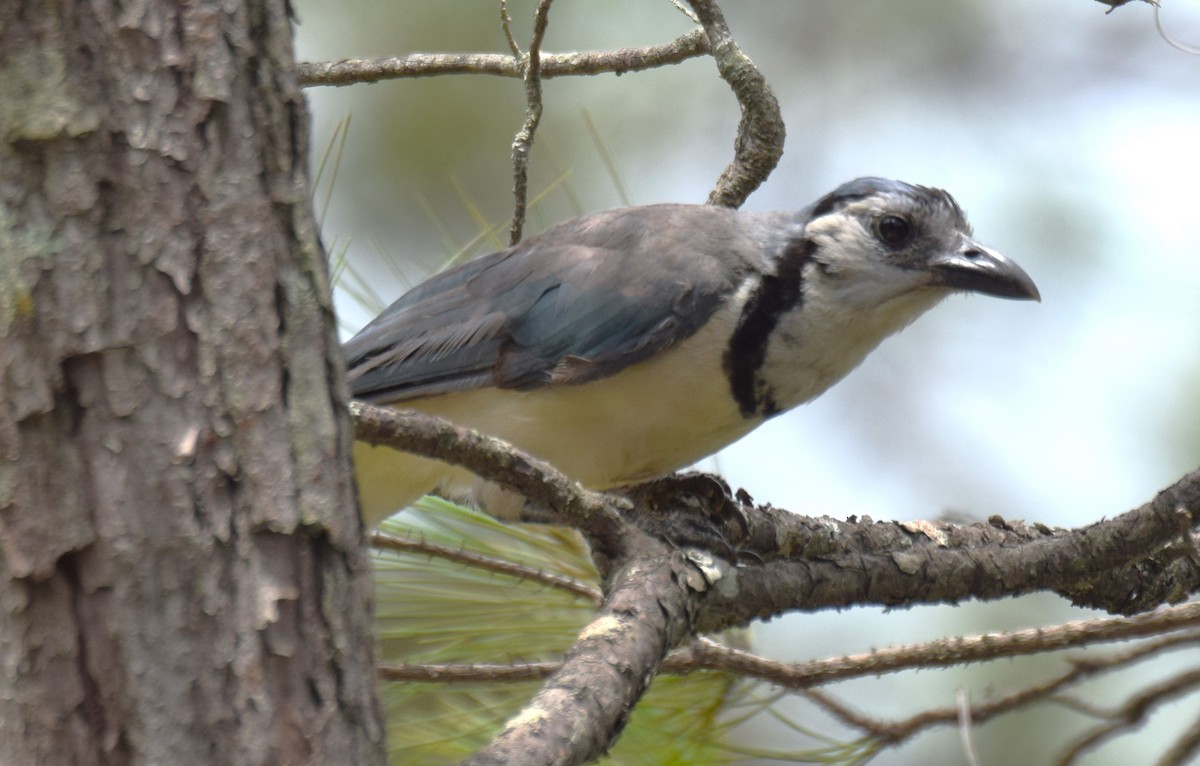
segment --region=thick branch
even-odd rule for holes
[[[442,419],[410,411],[401,411],[355,401],[350,404],[356,438],[374,444],[383,444],[464,467],[483,478],[518,492],[535,504],[559,514],[561,523],[573,526],[595,538],[611,541],[619,540],[623,521],[609,506],[605,497],[586,490],[548,464],[524,454],[501,440],[453,425]]]
[[[691,630],[691,618],[708,583],[684,556],[644,536],[637,547],[640,551],[615,573],[606,606],[568,651],[562,666],[518,716],[508,722],[500,735],[490,745],[467,760],[466,764],[570,764],[590,762],[605,752],[624,727],[626,719],[656,673],[667,651],[686,637]]]
[[[1151,556],[1180,536],[1180,508],[1185,510],[1191,528],[1200,514],[1200,470],[1186,476],[1141,508],[1081,529],[1065,530],[993,519],[986,524],[964,526],[926,522],[915,524],[864,521],[856,523],[800,517],[777,509],[740,506],[734,511],[738,523],[726,523],[722,530],[726,542],[757,563],[738,568],[738,588],[711,595],[699,624],[702,631],[713,631],[798,608],[811,609],[859,604],[906,605],[917,603],[953,603],[966,598],[998,598],[1048,589],[1066,595],[1075,603],[1127,614],[1182,600],[1197,586],[1196,564],[1167,548],[1165,564]],[[1160,573],[1168,565],[1185,571],[1187,576],[1164,583],[1139,576],[1143,572]],[[1124,592],[1107,587],[1114,580],[1135,588]],[[731,515],[728,510],[708,508],[710,516]],[[693,525],[685,519],[679,523],[687,534]]]
[[[609,596],[599,618],[583,634],[535,700],[471,763],[506,763],[519,753],[524,763],[583,763],[603,753],[668,652],[693,631],[709,632],[794,610],[867,603],[901,605],[1002,597],[1044,589],[1072,595],[1101,593],[1113,578],[1126,584],[1139,571],[1159,572],[1187,561],[1188,546],[1171,544],[1194,528],[1200,507],[1200,470],[1188,475],[1141,508],[1079,530],[1061,530],[998,519],[966,527],[934,522],[894,523],[803,518],[769,507],[754,507],[744,495],[735,501],[722,481],[702,475],[674,477],[629,490],[630,503],[586,491],[553,469],[504,443],[427,416],[355,403],[351,407],[360,440],[387,444],[460,465],[522,494],[588,534],[601,571],[608,574]],[[1173,581],[1168,590],[1156,590],[1154,582],[1141,582],[1138,595],[1101,604],[1113,611],[1143,610],[1154,604],[1141,591],[1169,601],[1183,598],[1196,577]]]

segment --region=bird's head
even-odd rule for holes
[[[897,298],[923,296],[932,300],[952,291],[976,292],[1004,298],[1041,300],[1033,280],[1015,263],[975,240],[961,208],[947,192],[897,181],[867,177],[848,182],[813,204],[803,236],[810,244],[810,256],[817,265],[826,287],[839,293],[847,303],[877,306]]]

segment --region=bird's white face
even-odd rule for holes
[[[836,201],[817,211],[804,228],[803,298],[779,323],[772,334],[759,379],[778,409],[785,409],[815,398],[857,366],[883,339],[907,326],[954,290],[974,290],[1009,296],[1026,295],[1034,289],[1026,276],[1002,256],[975,242],[961,209],[946,193],[916,187],[912,193],[884,191]]]
[[[881,194],[850,202],[841,209],[815,219],[805,228],[805,236],[814,243],[813,267],[806,276],[812,279],[812,290],[829,292],[854,312],[872,312],[889,308],[887,304],[894,300],[923,312],[952,289],[939,281],[931,265],[936,256],[958,253],[978,246],[971,239],[970,228],[957,205],[950,201],[944,204],[923,204],[909,195]]]

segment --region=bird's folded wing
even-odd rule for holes
[[[562,384],[576,384],[607,377],[694,334],[733,291],[742,272],[755,266],[759,243],[742,240],[731,211],[695,206],[660,205],[602,213],[570,221],[510,249],[484,257],[435,276],[399,299],[344,346],[353,396],[369,401],[388,403],[488,386],[523,389]]]

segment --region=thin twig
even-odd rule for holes
[[[392,79],[464,74],[477,74],[517,78],[525,76],[522,62],[509,54],[489,53],[414,53],[403,56],[374,59],[352,59],[334,62],[304,62],[297,65],[302,86],[341,86]],[[680,63],[710,53],[710,48],[707,36],[702,29],[694,29],[666,44],[601,52],[541,53],[541,78],[546,79],[567,76],[584,76],[642,71]]]
[[[1185,42],[1167,32],[1162,22],[1161,15],[1161,8],[1157,2],[1152,0],[1145,0],[1154,6],[1154,17],[1157,30],[1162,39],[1170,45],[1180,51],[1195,56],[1200,54],[1200,48]]]
[[[603,596],[599,589],[575,579],[494,557],[453,547],[420,540],[407,539],[377,531],[371,534],[371,544],[376,548],[403,553],[435,557],[459,563],[478,569],[514,577],[523,581],[532,581],[585,598],[598,607],[602,604]]]
[[[1200,685],[1200,668],[1169,677],[1165,682],[1152,685],[1129,698],[1113,716],[1110,722],[1097,726],[1082,735],[1065,750],[1056,762],[1057,766],[1067,766],[1078,761],[1082,755],[1118,735],[1140,725],[1153,709],[1182,695],[1195,691]]]
[[[1051,699],[1063,689],[1081,680],[1092,677],[1104,672],[1129,665],[1167,650],[1196,642],[1195,635],[1178,635],[1144,643],[1127,652],[1114,654],[1106,658],[1077,661],[1070,670],[1043,682],[972,706],[971,715],[975,724],[981,724],[997,716],[1041,700]],[[895,744],[904,741],[929,728],[939,725],[955,725],[959,719],[959,712],[955,706],[923,712],[898,722],[875,721],[865,716],[842,719],[849,725],[859,728],[886,743]]]
[[[507,0],[500,0],[499,6],[501,25],[506,41],[510,49],[518,64],[524,54],[521,50],[512,32],[512,20],[509,14],[507,4]]]
[[[779,663],[705,638],[697,638],[670,654],[662,664],[662,673],[684,675],[700,671],[721,672],[764,681],[786,689],[807,689],[821,684],[920,668],[937,668],[942,665],[926,662],[929,644],[895,647],[890,650],[795,664]],[[558,668],[558,663],[504,665],[479,665],[481,676],[471,676],[469,669],[474,665],[454,665],[457,680],[468,681],[498,680],[503,681],[525,680],[532,675],[549,675]],[[1140,648],[1123,662],[1131,662],[1146,653],[1159,652],[1176,645],[1191,644],[1200,641],[1200,636],[1190,633],[1173,635]],[[1075,665],[1079,673],[1086,675],[1108,668],[1111,659],[1101,659],[1095,667],[1090,660],[1076,660]],[[890,654],[898,658],[907,657],[908,663],[884,670],[872,659]],[[430,675],[445,674],[444,665],[408,665],[410,674],[421,674],[423,668],[431,669]],[[1137,636],[1115,636],[1110,634],[1101,636],[1092,642],[1104,642]],[[1028,647],[1028,654],[1052,651],[1059,647]],[[963,657],[962,664],[989,658]],[[1083,646],[1091,642],[1082,641],[1072,646]],[[1003,656],[1014,657],[1017,652]]]
[[[525,91],[527,104],[525,119],[512,144],[512,156],[514,180],[514,208],[510,229],[510,245],[516,245],[521,239],[526,213],[529,154],[543,111],[541,84],[541,46],[548,23],[548,11],[553,0],[539,0],[534,17],[534,28],[528,52],[523,58]]]
[[[932,668],[1053,651],[1097,643],[1156,635],[1200,624],[1200,602],[1161,609],[1144,615],[1069,622],[1055,626],[1017,631],[950,638],[918,644],[900,646],[859,654],[795,664],[772,661],[751,653],[720,645],[690,646],[684,651],[691,652],[695,669],[724,670],[789,688],[801,688],[868,675],[877,675],[915,668]],[[673,665],[672,672],[686,672],[682,667]]]
[[[409,682],[464,683],[484,683],[488,682],[505,683],[530,680],[540,680],[549,676],[561,667],[562,662],[541,662],[537,663],[514,663],[502,664],[470,663],[380,664],[377,669],[379,677],[386,681]]]
[[[1195,764],[1200,753],[1200,720],[1197,720],[1176,740],[1168,750],[1164,752],[1155,766],[1184,766],[1188,764]]]

